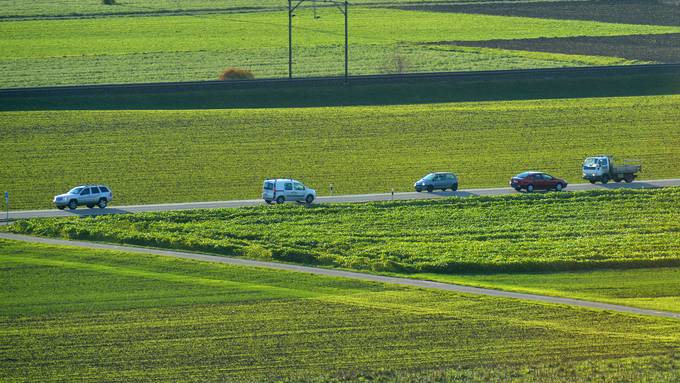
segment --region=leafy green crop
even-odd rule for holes
[[[675,380],[680,372],[680,325],[679,321],[617,314],[488,297],[470,296],[271,270],[230,266],[154,256],[0,241],[0,360],[0,381],[95,381],[358,381],[361,377],[400,382],[446,381],[581,381],[596,379],[604,381]]]
[[[582,161],[586,156],[601,153],[643,160],[643,179],[679,177],[680,145],[680,108],[680,96],[645,97],[436,104],[432,105],[230,110],[150,111],[77,111],[0,113],[0,191],[9,191],[12,209],[49,207],[53,197],[80,183],[106,183],[113,188],[115,205],[129,204],[259,198],[263,178],[270,177],[294,177],[326,195],[331,182],[338,194],[412,190],[414,181],[431,171],[453,171],[460,175],[461,188],[506,186],[510,176],[526,170],[543,170],[573,182],[580,181]]]
[[[457,198],[439,200],[357,204],[338,204],[318,205],[311,209],[297,206],[280,206],[233,209],[201,210],[144,214],[18,221],[6,228],[14,232],[211,252],[220,254],[382,271],[454,273],[680,266],[680,187],[654,190],[628,190]]]

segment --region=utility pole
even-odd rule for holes
[[[344,66],[345,70],[344,77],[344,82],[347,83],[348,81],[348,1],[346,0],[344,2],[344,22],[345,42],[344,51],[345,55],[345,59]]]
[[[292,0],[288,0],[288,26],[289,26],[288,30],[289,50],[288,71],[289,75],[289,79],[292,79],[292,16],[293,9],[292,6]]]
[[[316,11],[316,5],[317,1],[329,3],[338,8],[344,15],[344,82],[347,83],[349,74],[348,65],[349,54],[348,53],[348,8],[349,4],[348,0],[341,1],[333,0],[288,0],[288,78],[293,79],[292,62],[293,64],[292,35],[292,21],[294,16],[294,12],[300,5],[306,1],[312,1],[315,19],[317,18]],[[293,1],[297,1],[295,5],[293,5]]]

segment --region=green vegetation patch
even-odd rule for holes
[[[464,284],[513,291],[599,301],[604,302],[664,311],[680,311],[680,293],[677,287],[680,283],[680,268],[652,268],[648,269],[580,271],[576,272],[546,273],[528,273],[464,275],[424,274],[410,275],[415,278],[427,279],[450,283]]]
[[[252,71],[256,78],[287,76],[287,12],[253,12],[244,13],[199,15],[15,21],[0,22],[0,34],[8,37],[0,41],[0,67],[6,75],[0,80],[0,87],[34,86],[62,84],[113,83],[136,81],[146,78],[150,81],[197,80],[215,79],[225,67],[243,67]],[[679,33],[680,27],[619,24],[579,21],[362,8],[352,9],[350,44],[350,70],[352,74],[390,73],[389,64],[400,56],[394,49],[404,45],[423,54],[407,54],[408,71],[443,71],[469,67],[473,69],[498,68],[483,60],[477,67],[478,55],[457,55],[443,51],[431,51],[420,43],[452,40],[475,41],[524,38]],[[341,74],[343,67],[343,15],[334,8],[324,8],[319,11],[320,18],[314,19],[311,9],[302,9],[296,14],[294,36],[295,62],[294,73],[298,76]],[[536,63],[526,61],[511,60],[505,68],[544,66],[539,59]],[[572,64],[563,57],[555,66],[582,65],[577,57]],[[508,59],[500,51],[496,53],[500,62]],[[35,76],[48,68],[49,76]]]
[[[8,231],[49,236],[115,242],[148,246],[185,249],[237,256],[381,271],[453,273],[655,267],[680,265],[680,187],[667,189],[603,191],[459,198],[440,200],[353,204],[326,204],[307,208],[300,206],[281,206],[232,209],[202,210],[77,218],[36,219],[17,222],[7,227]]]
[[[486,297],[470,296],[270,270],[230,266],[154,256],[0,241],[0,357],[3,361],[0,380],[60,381],[90,379],[112,381],[148,380],[197,381],[355,381],[363,377],[382,377],[380,381],[508,381],[508,377],[524,381],[580,381],[594,378],[640,380],[644,378],[671,379],[680,373],[680,325],[678,321],[625,315]]]
[[[439,104],[428,105],[238,110],[13,112],[0,114],[0,151],[3,155],[3,164],[0,168],[0,191],[9,191],[12,209],[46,208],[51,205],[52,197],[82,183],[106,183],[114,190],[114,205],[259,198],[263,179],[274,177],[291,177],[300,179],[321,194],[328,194],[330,183],[337,194],[355,194],[371,192],[410,191],[414,182],[430,171],[453,171],[459,175],[461,188],[506,186],[511,176],[525,170],[543,170],[573,182],[580,182],[582,160],[589,155],[608,153],[624,158],[639,158],[643,164],[642,178],[655,179],[679,176],[678,168],[670,165],[680,161],[679,96]]]

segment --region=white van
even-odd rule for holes
[[[275,201],[277,204],[281,204],[287,201],[293,201],[310,204],[314,201],[316,194],[315,190],[307,187],[302,183],[296,180],[290,179],[266,179],[263,184],[263,188],[262,197],[266,203],[270,204]]]

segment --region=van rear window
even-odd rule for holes
[[[273,190],[274,188],[274,183],[272,182],[265,182],[264,185],[264,189],[267,190]]]

